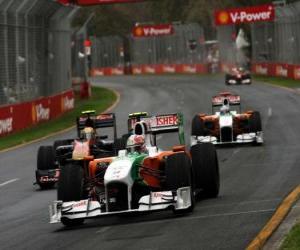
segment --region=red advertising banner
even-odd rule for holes
[[[133,37],[139,38],[140,37],[149,37],[158,36],[171,35],[174,33],[174,29],[172,25],[170,24],[160,24],[156,25],[140,25],[133,28],[132,33]]]
[[[0,107],[0,137],[23,129],[39,123],[47,121],[56,117],[74,108],[74,94],[72,90],[59,94],[54,96],[43,98],[29,102]]]
[[[233,24],[248,23],[266,21],[273,21],[275,18],[275,8],[273,4],[268,4],[266,5],[255,6],[249,7],[239,8],[235,8],[224,10],[219,10],[215,11],[215,25],[228,25]]]
[[[94,5],[109,4],[126,3],[141,2],[146,0],[58,0],[56,1],[64,5],[66,5],[73,4],[83,6]]]

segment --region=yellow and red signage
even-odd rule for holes
[[[219,10],[215,11],[215,25],[228,25],[244,23],[260,22],[265,21],[273,21],[275,17],[275,8],[273,4],[268,4],[266,5],[255,6],[249,7],[239,8],[235,8],[224,10]]]
[[[64,5],[68,5],[71,4],[83,6],[94,5],[112,4],[122,3],[126,3],[141,2],[146,0],[58,0],[56,1]]]
[[[134,37],[147,37],[160,36],[171,35],[174,33],[174,29],[172,25],[170,24],[158,24],[156,25],[139,25],[134,27],[132,31],[133,38]]]

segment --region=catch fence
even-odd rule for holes
[[[71,34],[70,22],[77,9],[63,6],[53,1],[47,0],[0,0],[0,55],[1,59],[0,66],[0,105],[19,103],[35,99],[44,96],[48,96],[62,92],[71,87],[71,52],[70,48],[71,40],[70,34]]]

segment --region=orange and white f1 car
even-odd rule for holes
[[[229,92],[224,92],[212,98],[212,105],[213,113],[212,115],[202,114],[198,114],[194,117],[192,122],[191,145],[194,145],[200,143],[210,142],[214,144],[233,144],[248,143],[263,144],[263,134],[260,113],[257,111],[248,111],[241,114],[240,99],[240,95],[235,95]],[[215,108],[220,110],[215,112]],[[233,109],[237,107],[237,111]]]
[[[147,117],[139,117],[139,121],[135,124],[132,133],[127,142],[127,149],[118,151],[118,156],[95,159],[90,161],[83,159],[91,159],[90,155],[83,156],[81,160],[74,158],[67,161],[61,167],[61,174],[58,186],[58,199],[50,207],[50,223],[62,222],[65,226],[81,224],[85,219],[108,215],[124,213],[154,211],[168,209],[172,209],[176,212],[184,213],[193,211],[196,194],[200,191],[208,197],[217,197],[219,190],[219,173],[217,156],[215,148],[211,143],[199,144],[192,147],[190,151],[185,148],[182,115],[178,114],[169,114]],[[156,144],[156,135],[173,132],[177,132],[181,146],[175,146],[170,150],[160,150]]]

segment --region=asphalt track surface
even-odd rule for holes
[[[77,228],[68,229],[59,224],[52,225],[48,224],[48,206],[56,197],[56,190],[41,191],[33,185],[37,149],[41,145],[52,144],[55,139],[75,137],[74,131],[0,154],[0,249],[141,249],[145,250],[164,249],[244,249],[268,221],[284,197],[299,184],[300,176],[299,166],[300,158],[300,95],[282,89],[259,83],[255,83],[249,86],[224,86],[224,77],[216,76],[174,76],[156,77],[115,77],[96,79],[94,84],[112,88],[120,92],[121,100],[115,111],[117,115],[119,135],[126,132],[126,120],[128,112],[147,111],[152,114],[178,112],[182,112],[186,118],[187,143],[189,142],[190,122],[195,113],[211,113],[211,96],[223,90],[230,90],[241,95],[243,110],[251,109],[261,111],[265,137],[265,145],[260,147],[247,146],[219,148],[218,152],[221,174],[221,192],[217,199],[203,200],[198,202],[193,213],[182,217],[176,217],[169,211],[140,216],[131,216],[127,217],[117,216],[101,218],[96,220],[87,220],[85,224]],[[173,136],[166,138],[162,137],[159,141],[164,148],[177,142]]]

